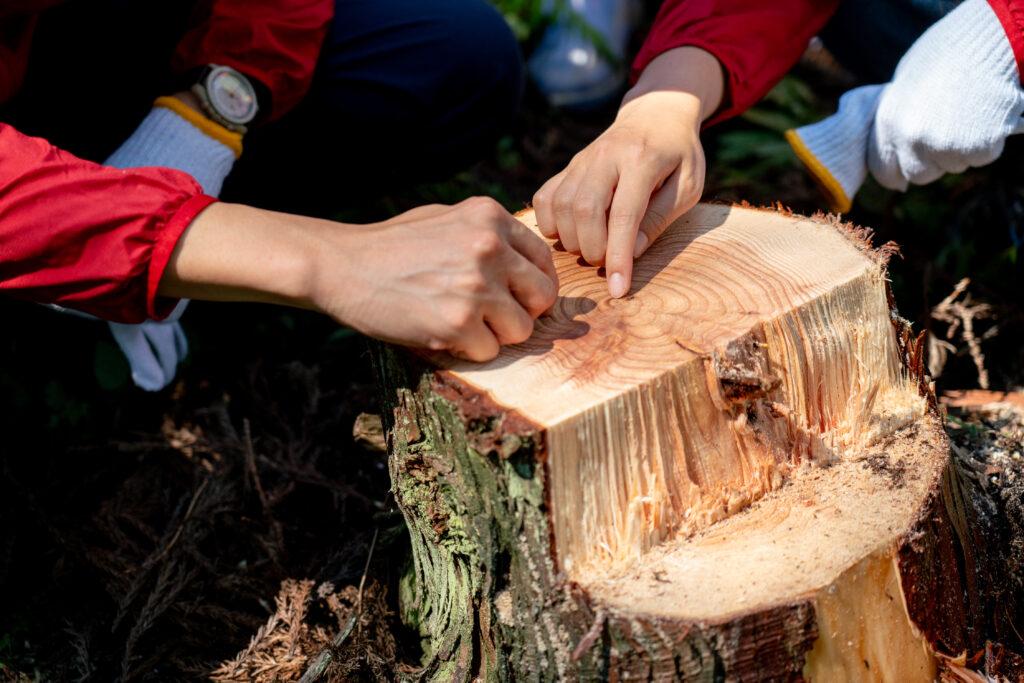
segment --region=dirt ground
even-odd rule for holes
[[[4,398],[0,462],[0,681],[230,681],[387,680],[417,664],[418,642],[395,618],[395,587],[406,558],[402,521],[389,496],[385,457],[368,415],[378,412],[365,340],[316,315],[261,306],[193,304],[185,322],[193,353],[173,389],[152,396],[130,388],[115,349],[95,322],[60,318],[38,307],[0,300],[5,327],[0,393]],[[1009,161],[901,196],[869,187],[848,219],[877,229],[876,244],[895,239],[904,255],[891,264],[893,288],[902,314],[932,334],[932,363],[942,388],[1019,389],[1024,383],[1018,235],[1024,235],[1024,184]],[[526,111],[492,157],[452,181],[377,200],[371,209],[385,214],[428,200],[454,201],[475,191],[496,194],[512,209],[524,206],[536,188],[609,123],[613,110],[577,115],[553,112],[531,94]],[[1008,581],[1022,577],[1024,422],[1018,414],[951,412],[950,431],[959,457],[989,501],[994,543],[1005,545]],[[820,209],[818,192],[796,163],[773,146],[777,131],[746,118],[721,127],[706,140],[710,170],[705,198],[766,204],[778,202],[804,213]],[[842,78],[806,64],[798,75],[815,87],[818,111],[827,109],[845,84]],[[982,653],[965,665],[984,670],[1000,653]],[[766,103],[763,113],[797,109],[785,99]],[[1020,163],[1019,145],[1006,155]],[[1024,587],[1008,582],[1008,596]]]

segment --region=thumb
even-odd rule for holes
[[[634,251],[634,259],[638,257],[647,251],[650,246],[667,228],[674,220],[692,208],[700,198],[700,192],[690,193],[688,197],[680,201],[679,197],[680,193],[679,189],[674,187],[675,183],[669,182],[653,195],[650,203],[640,224]]]

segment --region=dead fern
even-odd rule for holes
[[[372,584],[363,591],[361,613],[359,589],[355,586],[348,586],[338,592],[330,582],[321,583],[314,592],[315,581],[286,579],[275,599],[275,611],[253,637],[247,647],[230,660],[222,663],[210,675],[210,679],[219,683],[274,683],[280,681],[297,681],[310,666],[328,651],[329,663],[309,679],[323,681],[350,680],[358,674],[368,675],[378,680],[386,680],[394,669],[396,653],[395,643],[388,626],[385,592],[378,584]],[[334,631],[357,619],[364,630],[349,629],[343,643],[334,643]]]
[[[948,352],[957,350],[950,341],[958,337],[966,345],[965,349],[972,359],[977,370],[978,384],[982,389],[988,389],[990,385],[988,372],[985,365],[985,357],[981,349],[981,342],[995,336],[1000,329],[995,323],[980,333],[975,329],[975,321],[995,318],[991,306],[984,303],[973,303],[969,293],[965,294],[970,278],[963,278],[957,284],[952,292],[931,310],[932,319],[948,324],[945,336],[947,341],[936,340],[928,345],[931,353],[929,365],[934,377],[940,374]],[[957,299],[964,294],[962,300]]]

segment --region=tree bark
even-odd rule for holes
[[[525,344],[505,348],[494,362],[478,365],[376,345],[374,353],[383,394],[393,492],[409,526],[412,556],[400,588],[401,617],[422,636],[424,659],[416,678],[443,680],[933,680],[949,658],[985,647],[986,623],[970,609],[982,599],[987,568],[973,546],[961,488],[934,400],[921,375],[921,348],[889,310],[883,251],[870,250],[864,233],[835,222],[738,207],[700,206],[675,223],[637,264],[632,296],[608,301],[601,276],[562,252],[555,257],[562,283],[559,302]]]

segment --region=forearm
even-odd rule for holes
[[[796,63],[811,37],[817,34],[835,10],[839,0],[780,0],[768,3],[749,0],[708,0],[700,2],[681,0],[665,0],[633,65],[634,78],[639,79],[654,60],[670,50],[686,46],[703,49],[714,55],[722,66],[725,76],[725,87],[719,106],[706,112],[705,125],[714,124],[746,110],[764,95]]]
[[[157,294],[168,297],[220,301],[247,301],[281,304],[316,309],[310,299],[310,277],[315,256],[322,247],[322,235],[326,229],[343,230],[341,224],[310,218],[277,213],[236,204],[218,203],[209,206],[194,219],[177,244],[160,281]]]
[[[196,215],[210,200],[191,176],[176,170],[152,167],[120,170],[86,161],[55,148],[42,139],[26,136],[0,123],[0,231],[0,292],[40,303],[54,303],[118,322],[134,322],[167,316],[171,307],[152,301],[157,282],[150,283],[149,273],[162,271],[172,246]]]
[[[453,206],[423,206],[380,223],[353,225],[223,203],[211,205],[195,218],[176,245],[157,289],[160,296],[226,301],[251,301],[290,305],[318,311],[370,336],[401,344],[448,351],[476,361],[495,357],[499,344],[523,342],[532,331],[532,320],[553,304],[557,293],[557,278],[547,245],[492,200],[475,198]]]
[[[684,46],[666,51],[651,61],[642,72],[636,83],[626,94],[623,100],[621,110],[627,112],[632,103],[642,98],[649,100],[655,94],[663,102],[684,110],[698,122],[703,122],[716,112],[722,101],[725,80],[722,66],[712,54],[700,48],[689,46]]]

